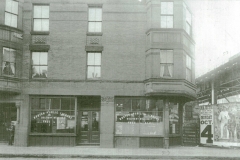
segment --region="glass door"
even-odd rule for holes
[[[99,114],[101,112],[97,111],[80,111],[79,114],[78,131],[78,144],[82,145],[86,144],[84,145],[90,144],[94,145],[99,145],[100,141],[100,134],[99,125],[100,119]]]

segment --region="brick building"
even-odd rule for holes
[[[11,121],[16,121],[15,132],[15,146],[41,146],[64,145],[70,146],[81,145],[100,145],[100,147],[133,147],[137,148],[148,147],[164,147],[181,144],[182,126],[182,110],[184,103],[195,99],[194,51],[193,28],[193,20],[190,9],[183,0],[95,0],[2,0],[0,4],[0,59],[2,64],[0,89],[1,93],[0,103],[1,113],[11,115],[9,120],[7,115],[0,120],[5,122],[1,127],[0,141],[6,141],[4,128]]]

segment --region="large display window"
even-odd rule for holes
[[[163,124],[163,100],[147,100],[143,98],[116,98],[115,103],[115,135],[132,135],[136,136],[163,135],[163,129],[164,125]]]
[[[64,98],[60,97],[62,98],[31,98],[31,133],[75,133],[76,120],[75,115],[75,98]]]

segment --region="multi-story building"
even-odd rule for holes
[[[5,108],[13,108],[11,121],[16,121],[14,146],[37,146],[65,145],[69,146],[82,145],[100,145],[100,147],[164,147],[181,144],[183,104],[195,98],[194,52],[193,25],[191,12],[184,0],[113,0],[109,1],[103,0],[18,0],[3,0],[0,4],[0,30],[1,47],[0,58],[2,64],[1,75],[1,112],[6,114]],[[4,126],[1,126],[1,135],[4,131]],[[7,117],[1,119],[7,122]]]

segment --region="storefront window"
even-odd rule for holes
[[[74,133],[76,124],[75,115],[75,99],[73,98],[32,98],[31,101],[31,133]]]
[[[169,118],[169,133],[172,134],[179,134],[179,129],[180,125],[179,120],[179,107],[178,103],[174,104],[175,103],[170,103]]]
[[[161,100],[148,100],[141,98],[117,98],[115,102],[116,111],[115,118],[116,123],[115,127],[115,134],[118,135],[137,135],[141,136],[148,135],[163,135],[163,101]]]

